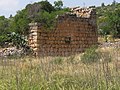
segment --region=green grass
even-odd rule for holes
[[[12,59],[0,60],[0,90],[120,90],[120,63],[117,59],[119,56],[119,52],[117,48],[117,51],[115,50],[110,53],[111,54],[110,57],[112,56],[112,61],[110,62],[104,62],[109,55],[106,56],[105,52],[102,50],[100,50],[105,53],[103,53],[100,55],[102,56],[101,61],[88,64],[82,63],[80,56],[80,55],[73,56],[69,57],[54,57],[34,58],[26,57],[28,58]],[[105,50],[106,52],[108,51],[106,50]]]

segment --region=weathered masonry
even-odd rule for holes
[[[48,32],[49,31],[43,30],[41,24],[37,23],[30,23],[30,29],[29,40],[29,44],[34,51],[35,55],[40,56],[44,56],[42,55],[49,56],[66,56],[79,53],[84,51],[85,49],[90,47],[93,45],[97,44],[98,38],[97,30],[96,19],[96,13],[95,9],[89,8],[83,8],[75,7],[77,8],[72,8],[72,13],[67,13],[63,15],[57,17],[57,25],[55,29]]]

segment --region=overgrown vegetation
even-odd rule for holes
[[[11,57],[10,59],[6,58],[0,58],[0,90],[120,90],[120,64],[119,60],[120,56],[120,49],[118,45],[118,48],[113,48],[108,50],[94,47],[87,49],[85,53],[81,56],[82,55],[67,57],[55,57],[57,58],[49,57],[39,58],[25,57],[27,58],[19,57]],[[22,10],[17,12],[17,13],[14,17],[6,18],[4,16],[0,16],[0,46],[5,46],[5,43],[8,42],[12,43],[19,48],[20,47],[25,47],[27,43],[26,38],[24,38],[28,35],[28,31],[29,27],[28,24],[31,22],[39,22],[43,24],[44,28],[48,30],[53,29],[56,21],[55,22],[55,17],[68,11],[70,10],[67,8],[63,8],[63,2],[61,1],[55,1],[53,6],[47,1],[43,1],[36,3],[32,4],[28,4],[25,9]],[[118,3],[114,2],[110,5],[105,6],[103,2],[100,7],[96,7],[97,9],[98,18],[99,34],[105,37],[105,38],[107,42],[107,35],[112,35],[112,37],[115,37],[120,35],[120,3]]]
[[[9,58],[11,59],[5,58],[0,58],[0,90],[120,90],[120,64],[119,60],[120,56],[120,48],[112,48],[111,51],[107,51],[106,49],[102,49],[104,50],[97,48],[93,47],[91,48],[86,50],[86,51],[82,56],[60,57],[53,58],[53,57],[36,58],[28,57],[30,58],[16,57],[17,56]],[[23,10],[17,12],[17,13],[14,17],[10,16],[10,18],[5,18],[4,16],[0,16],[0,46],[5,46],[5,42],[12,43],[19,48],[20,47],[25,47],[27,44],[26,36],[28,35],[29,26],[27,25],[31,22],[41,22],[45,29],[49,30],[53,29],[56,21],[55,17],[58,15],[62,14],[69,11],[69,9],[67,8],[63,8],[63,2],[59,0],[54,2],[54,6],[53,6],[47,1],[43,1],[36,3],[32,4],[28,4]],[[103,2],[100,7],[96,7],[98,16],[99,35],[103,35],[107,42],[107,35],[112,35],[112,37],[115,37],[120,35],[120,3],[113,2],[111,5],[107,5],[105,6]]]
[[[9,41],[9,36],[6,36],[9,34],[13,32],[15,32],[15,33],[20,35],[24,37],[28,36],[29,24],[29,23],[34,22],[38,22],[42,24],[42,25],[45,29],[46,30],[50,30],[54,28],[56,20],[56,16],[59,15],[64,14],[64,13],[69,11],[69,9],[67,8],[63,8],[63,2],[61,0],[55,1],[55,5],[54,6],[51,4],[46,0],[44,1],[38,2],[33,4],[29,4],[25,7],[26,8],[22,10],[17,12],[17,13],[14,17],[10,16],[9,18],[5,18],[4,16],[0,16],[0,45],[3,45],[4,43]]]
[[[107,52],[107,49],[102,50],[101,48],[99,52],[103,52],[100,55],[102,60],[89,64],[85,65],[87,64],[82,63],[81,59],[79,59],[79,54],[77,59],[77,56],[67,57],[61,58],[63,57],[55,57],[57,58],[51,57],[47,57],[36,59],[29,57],[24,58],[20,58],[16,60],[16,58],[12,59],[6,59],[0,60],[0,90],[120,90],[120,65],[118,57],[120,57],[120,52],[117,47],[110,50],[112,51],[108,51],[110,55],[104,53]],[[113,60],[110,62],[106,61],[104,61],[109,59],[111,58]],[[90,58],[91,62],[92,61],[94,60],[91,60],[96,58]]]
[[[108,40],[106,39],[107,37],[107,35],[111,35],[113,37],[111,38],[120,37],[120,3],[118,3],[115,1],[112,2],[114,3],[107,5],[106,6],[103,2],[100,7],[96,7],[98,16],[98,28],[99,34],[103,36],[104,38],[105,36],[106,41],[105,39],[106,43]]]
[[[8,18],[3,17],[5,16],[0,16],[0,46],[4,46],[5,43],[9,41],[9,38],[8,34],[15,32],[17,34],[24,36],[24,37],[28,35],[28,32],[29,28],[28,24],[32,22],[37,22],[41,23],[45,30],[49,30],[54,29],[56,21],[56,16],[64,13],[69,11],[69,9],[67,8],[63,8],[63,2],[60,0],[55,1],[54,4],[55,5],[50,4],[47,0],[43,1],[41,1],[33,4],[29,4],[22,10],[18,11],[16,15],[13,18],[12,15]],[[98,30],[100,35],[104,37],[106,42],[108,41],[108,35],[111,35],[112,38],[119,37],[120,37],[120,3],[117,3],[115,0],[112,4],[106,5],[103,2],[100,7],[96,7],[97,11],[98,19]],[[95,7],[94,5],[93,7]]]
[[[17,47],[17,48],[21,48],[26,47],[27,43],[27,41],[24,36],[21,36],[21,35],[14,32],[12,33],[11,33],[8,35],[9,39],[9,41],[13,43],[13,45]]]
[[[5,16],[0,16],[0,46],[4,45],[6,43],[4,42],[8,40],[7,34],[8,32],[9,20],[4,17]]]
[[[86,64],[90,64],[95,62],[99,62],[100,58],[100,57],[99,53],[101,53],[96,51],[97,47],[95,46],[90,47],[92,48],[88,48],[82,56],[81,59],[82,62]]]

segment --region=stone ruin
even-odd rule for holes
[[[36,56],[67,56],[80,53],[85,51],[85,49],[97,44],[98,40],[97,26],[96,19],[96,10],[91,8],[84,8],[74,7],[76,8],[71,8],[72,13],[67,13],[63,15],[61,15],[57,17],[57,21],[55,29],[50,31],[47,31],[43,29],[40,23],[30,23],[29,40],[29,44],[30,46],[33,50]]]

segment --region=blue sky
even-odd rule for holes
[[[0,0],[0,16],[5,15],[3,16],[9,17],[11,13],[13,16],[14,16],[18,10],[20,10],[24,8],[25,8],[25,7],[27,4],[37,2],[42,0]],[[110,4],[114,1],[112,0],[61,0],[64,2],[64,6],[71,7],[78,6],[82,6],[80,7],[87,6],[85,7],[95,5],[97,6],[100,6],[103,1],[106,5],[109,4]],[[50,1],[53,5],[53,2],[56,0],[47,0]],[[117,0],[115,1],[120,3],[120,0]]]

